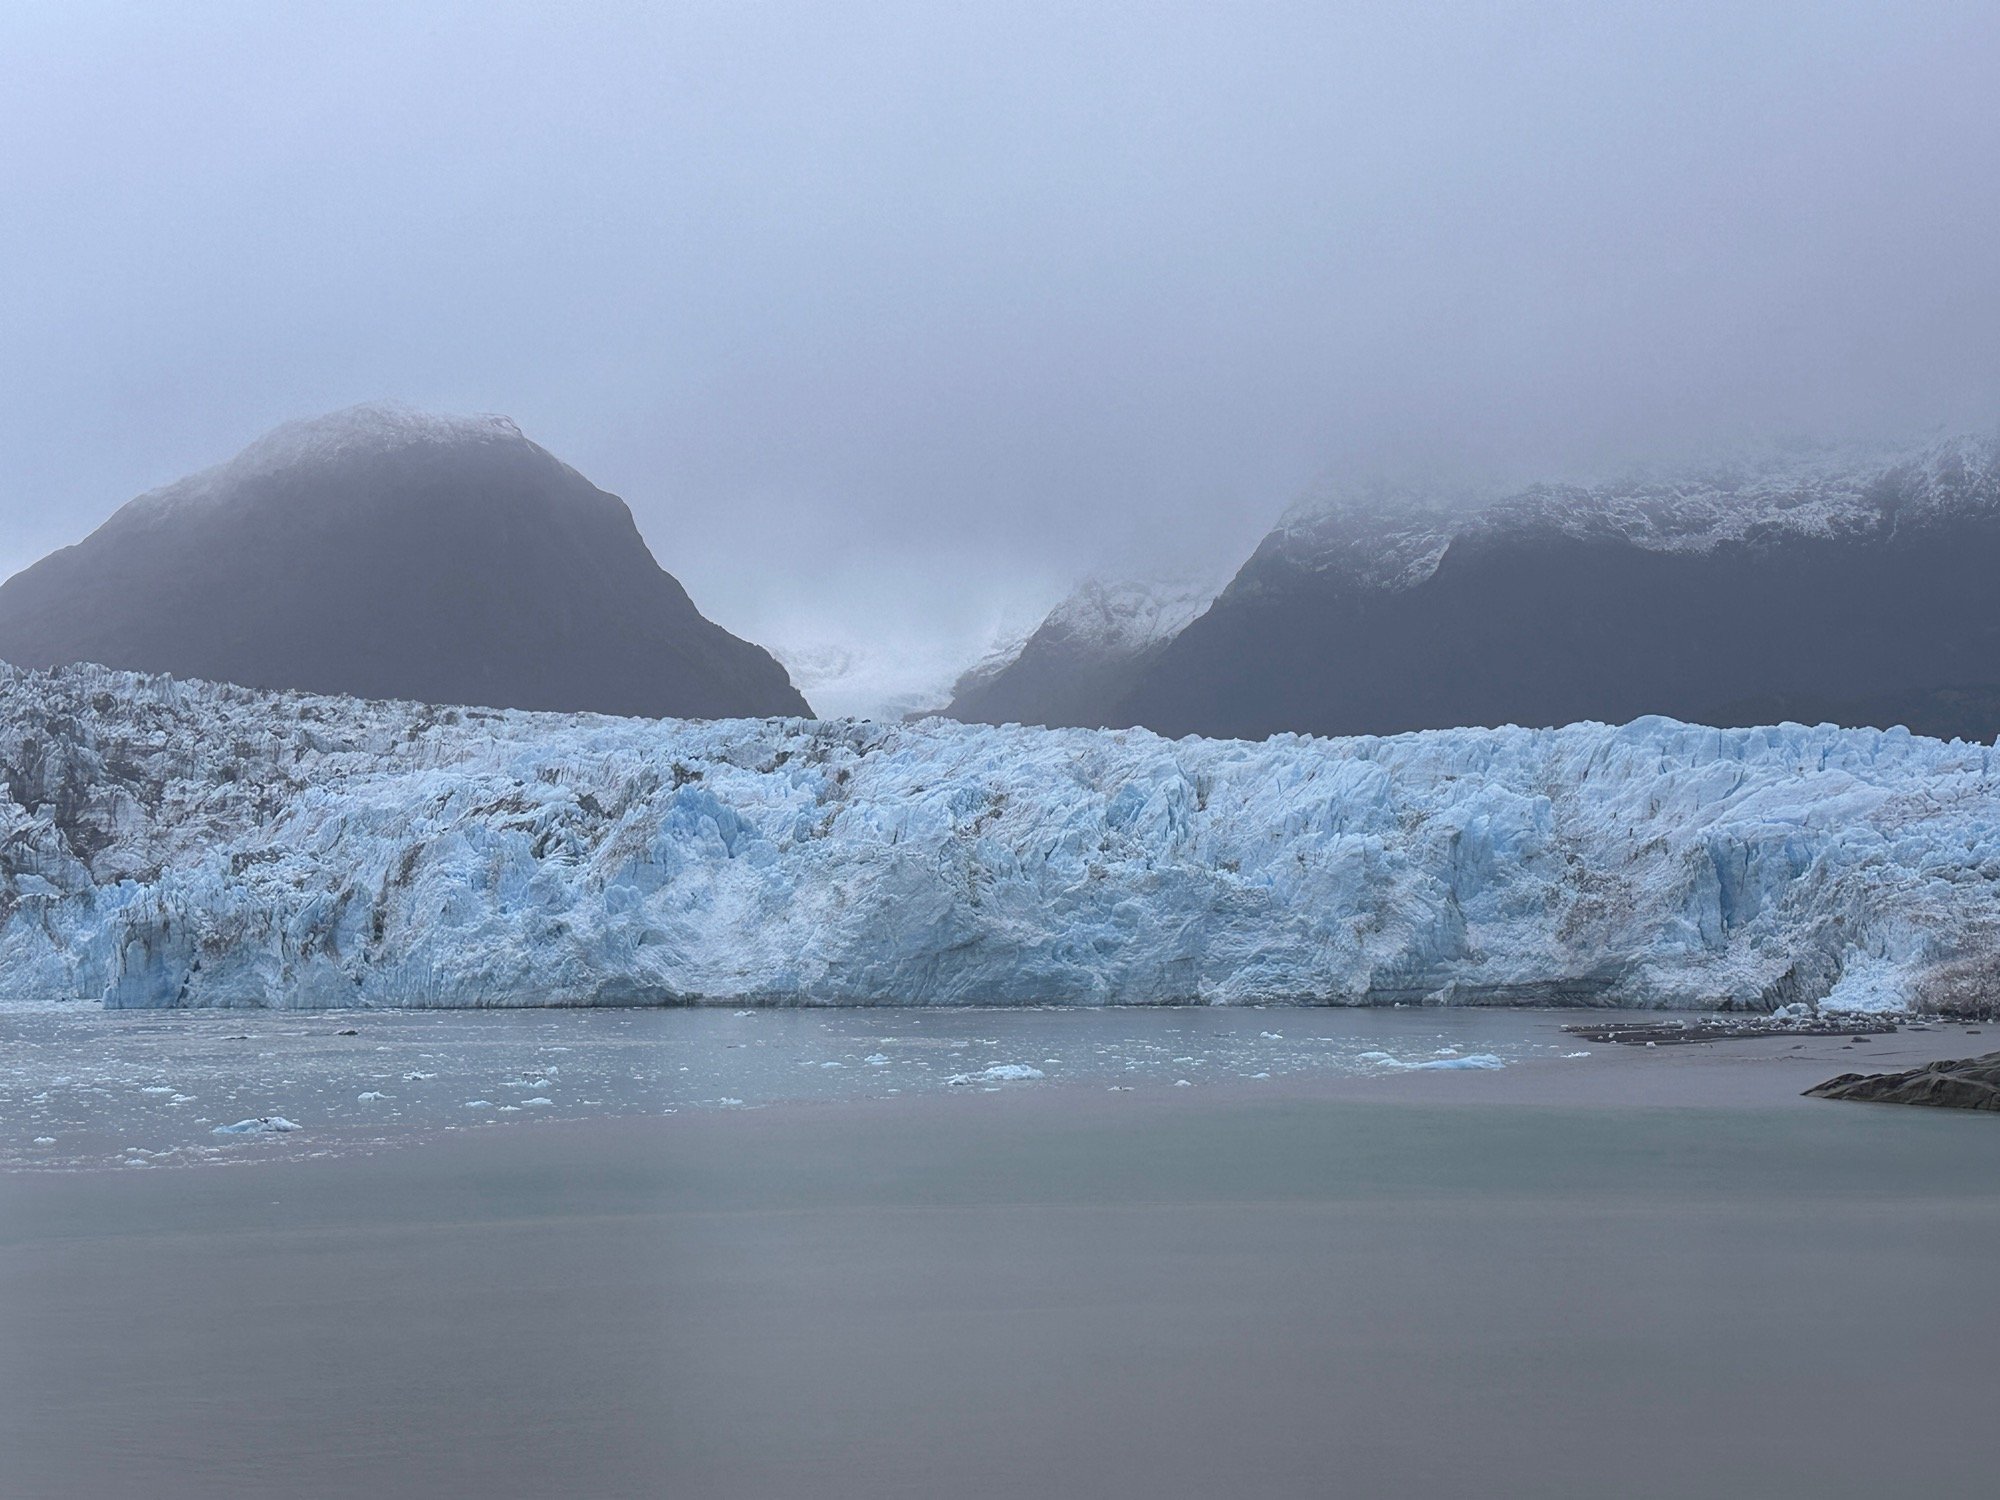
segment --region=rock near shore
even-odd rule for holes
[[[1844,1074],[1805,1091],[1808,1097],[1908,1104],[2000,1112],[2000,1051],[1969,1059],[1937,1061],[1905,1072],[1876,1074]]]

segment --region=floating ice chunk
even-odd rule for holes
[[[1254,1074],[1250,1075],[1253,1080],[1268,1080],[1272,1075],[1267,1071],[1262,1071]]]
[[[242,1120],[230,1125],[214,1127],[211,1133],[221,1135],[239,1135],[294,1132],[304,1128],[282,1116],[268,1116]]]
[[[1174,1080],[1174,1087],[1191,1087],[1191,1081],[1184,1078]]]
[[[1771,1021],[1787,1024],[1793,1024],[1809,1021],[1812,1017],[1812,1008],[1803,1002],[1795,1002],[1776,1008],[1771,1014]]]
[[[175,1092],[173,1088],[166,1086],[149,1086],[141,1089],[140,1092],[147,1095],[170,1095]]]
[[[821,1062],[819,1066],[823,1069],[839,1069],[844,1067],[844,1064],[838,1061],[829,1060]]]
[[[1282,1034],[1272,1031],[1265,1030],[1259,1033],[1260,1039],[1267,1040],[1283,1040]]]
[[[999,1064],[986,1069],[976,1076],[984,1080],[996,1082],[1041,1080],[1046,1076],[1040,1069],[1024,1064]]]
[[[553,1102],[550,1098],[543,1096],[537,1096],[523,1101],[521,1107],[528,1108],[550,1106]]]
[[[891,1060],[888,1056],[879,1052],[868,1054],[864,1061],[867,1065],[879,1067],[888,1065]]]
[[[51,1136],[38,1136],[33,1139],[33,1144],[37,1146],[48,1146],[56,1143],[56,1138]]]
[[[429,1081],[435,1079],[437,1075],[435,1072],[411,1071],[402,1075],[404,1082],[416,1082]]]
[[[1493,1054],[1470,1054],[1472,1055],[1433,1059],[1428,1061],[1406,1065],[1413,1070],[1495,1070],[1503,1068],[1505,1064],[1501,1058]]]
[[[1039,1069],[1023,1064],[998,1064],[975,1073],[953,1075],[946,1081],[950,1085],[961,1085],[1042,1080],[1047,1076]]]
[[[493,1101],[482,1099],[476,1099],[474,1100],[466,1101],[464,1107],[469,1108],[485,1108],[489,1109],[494,1107]]]
[[[389,1100],[392,1096],[376,1091],[366,1091],[357,1095],[358,1102],[370,1103]]]
[[[1399,1059],[1385,1052],[1375,1051],[1361,1054],[1358,1060],[1401,1071],[1474,1070],[1495,1070],[1505,1066],[1504,1060],[1494,1054],[1486,1053],[1457,1056],[1433,1057],[1427,1060],[1415,1062]]]
[[[1588,1057],[1592,1054],[1587,1050],[1578,1050],[1565,1053],[1561,1055],[1566,1059],[1572,1059]]]

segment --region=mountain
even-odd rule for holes
[[[85,998],[116,1006],[425,1006],[721,1003],[1530,1002],[1685,1007],[1872,1009],[1990,1007],[2000,972],[2000,750],[1881,731],[1798,727],[1723,731],[1653,718],[1617,728],[1451,730],[1386,739],[1231,742],[1088,730],[782,719],[674,722],[452,709],[254,691],[84,667],[0,675],[0,1010]]]
[[[1111,711],[1136,682],[1146,665],[1215,598],[1219,579],[1192,575],[1146,581],[1089,579],[1068,596],[1018,645],[993,654],[959,677],[942,715],[965,722],[1031,724],[1052,727],[1106,727]]]
[[[500,417],[445,417],[374,404],[281,426],[225,464],[132,500],[82,542],[54,553],[0,585],[0,657],[23,667],[86,662],[268,687],[457,704],[687,717],[802,715],[811,712],[774,658],[702,617],[680,584],[654,561],[623,500],[598,489]]]
[[[1888,459],[1819,455],[1593,485],[1540,485],[1492,500],[1355,492],[1299,507],[1264,542],[1213,606],[1146,662],[1133,686],[1103,717],[1160,731],[1255,738],[1282,731],[1343,735],[1471,725],[1622,722],[1653,713],[1717,725],[1828,721],[1990,739],[2000,732],[2000,612],[1992,609],[1993,579],[2000,576],[2000,444],[1960,438]]]

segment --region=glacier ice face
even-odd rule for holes
[[[1887,1009],[1991,997],[2000,966],[2000,787],[1993,748],[1833,727],[1718,730],[1651,718],[1620,727],[1440,731],[1388,738],[1167,741],[1148,733],[786,720],[672,721],[470,710],[273,693],[78,667],[39,673],[0,668],[0,1004],[91,999],[113,1006],[465,1006],[509,1004],[1562,1001],[1683,1006],[1835,1003]]]

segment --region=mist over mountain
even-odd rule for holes
[[[770,654],[708,621],[647,548],[624,501],[596,487],[500,417],[444,417],[370,404],[281,426],[225,464],[134,499],[81,542],[53,553],[0,585],[0,657],[26,668],[85,662],[242,684],[443,703],[656,716],[712,717],[809,714],[808,705]]]
[[[1150,661],[1214,599],[1222,580],[1206,574],[1185,573],[1153,580],[1091,578],[1070,594],[1025,638],[975,664],[958,678],[942,715],[965,722],[1038,724],[1053,727],[1103,728]]]
[[[1537,485],[1483,504],[1462,495],[1419,497],[1389,489],[1360,489],[1294,511],[1273,531],[1211,607],[1148,657],[1125,696],[1101,709],[1103,723],[1144,725],[1164,733],[1258,738],[1283,731],[1336,735],[1475,725],[1623,722],[1651,713],[1725,726],[1824,721],[1991,739],[2000,729],[2000,619],[1992,608],[1993,579],[2000,574],[2000,450],[1992,438],[1948,440],[1891,458],[1809,455],[1606,483]]]

